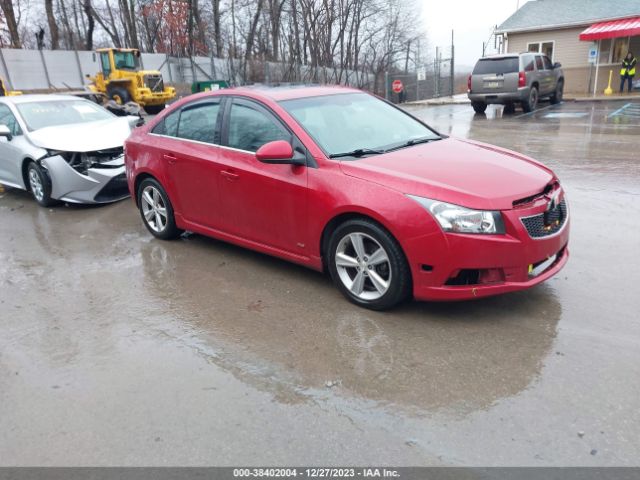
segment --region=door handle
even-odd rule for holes
[[[221,175],[225,177],[229,180],[237,180],[239,177],[239,175],[231,171],[222,170],[220,173],[221,173]]]
[[[169,164],[172,165],[176,163],[177,159],[176,157],[170,154],[163,154],[163,159],[167,161],[168,161]]]

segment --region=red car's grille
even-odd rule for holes
[[[564,199],[553,209],[540,214],[528,217],[522,217],[521,220],[530,236],[533,238],[540,238],[552,235],[561,230],[567,218],[567,207],[566,202]]]

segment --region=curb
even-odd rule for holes
[[[615,101],[619,101],[640,100],[640,95],[612,95],[610,96],[582,97],[574,97],[564,98],[565,101],[586,102],[600,102]]]
[[[565,96],[563,99],[564,102],[604,102],[627,101],[640,100],[640,94],[636,95],[619,95],[588,97],[569,97]],[[419,101],[407,102],[402,105],[411,106],[431,106],[454,105],[467,105],[471,103],[468,99],[463,100],[461,99],[452,100],[440,99],[428,99]]]

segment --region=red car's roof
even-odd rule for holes
[[[240,87],[227,90],[231,92],[240,92],[249,94],[251,96],[262,97],[266,97],[272,100],[277,101],[301,98],[349,93],[362,93],[362,91],[354,88],[338,86],[310,86],[301,85],[297,86],[275,87],[263,87],[259,86],[251,87]]]
[[[277,102],[283,100],[350,93],[367,93],[354,88],[338,86],[311,86],[301,85],[299,86],[273,87],[261,86],[237,87],[226,89],[202,92],[186,96],[171,104],[171,109],[179,108],[186,103],[196,100],[212,96],[240,94],[257,99],[257,100]]]

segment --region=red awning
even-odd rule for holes
[[[581,41],[589,41],[596,40],[629,36],[640,35],[640,17],[631,18],[618,20],[598,23],[592,25],[586,29],[578,36]]]

